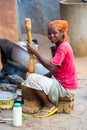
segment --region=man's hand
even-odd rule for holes
[[[27,48],[29,52],[30,53],[35,55],[37,51],[34,45],[29,45],[28,43]]]

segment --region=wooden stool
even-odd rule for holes
[[[74,95],[71,96],[68,98],[69,97],[59,98],[58,108],[57,113],[64,113],[71,114],[72,111],[74,107]]]

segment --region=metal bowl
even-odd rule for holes
[[[17,94],[16,93],[8,92],[0,91],[0,109],[11,109],[13,107],[16,97],[17,99]]]
[[[30,57],[27,49],[26,46],[25,46],[22,44],[15,44],[13,45],[12,56],[12,60],[18,63],[27,68],[28,68],[29,64],[29,59]]]

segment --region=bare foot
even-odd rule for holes
[[[47,110],[52,111],[55,107],[55,105],[49,105],[51,106],[46,107],[48,106],[45,106],[41,109],[43,110]]]
[[[42,118],[45,114],[46,115],[52,111],[56,108],[55,105],[49,105],[51,106],[46,107],[48,106],[45,106],[36,114],[33,116],[42,116]]]

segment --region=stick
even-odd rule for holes
[[[32,40],[31,29],[31,19],[30,18],[26,18],[25,20],[25,24],[27,32],[28,42],[28,44],[32,44]],[[26,73],[26,78],[27,78],[29,74],[34,72],[35,68],[34,59],[33,54],[30,53],[30,57],[29,64],[28,69],[29,67],[29,72]]]
[[[1,118],[0,116],[0,121],[12,121],[14,119],[10,118]]]

